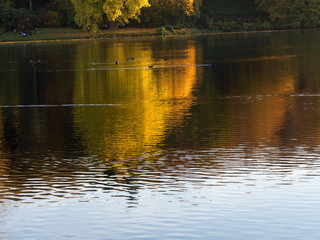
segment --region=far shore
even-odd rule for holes
[[[159,35],[157,31],[158,28],[126,28],[113,30],[105,29],[107,30],[102,30],[96,33],[92,33],[81,29],[69,28],[43,28],[38,31],[40,32],[36,34],[34,30],[31,31],[31,35],[24,36],[20,36],[18,32],[17,33],[11,32],[3,32],[0,36],[0,44],[3,43],[29,42],[46,41],[71,40],[89,39],[108,38],[130,37],[145,36],[152,36]],[[174,34],[182,34],[191,32],[191,30],[183,29],[185,30],[179,30]]]
[[[12,43],[31,42],[54,41],[70,40],[93,39],[108,39],[117,38],[132,37],[155,36],[174,36],[178,35],[199,34],[230,34],[260,32],[267,32],[280,31],[278,30],[272,30],[250,31],[236,31],[226,32],[217,30],[211,31],[204,31],[196,29],[190,28],[186,28],[177,30],[173,33],[169,33],[165,35],[158,34],[158,28],[134,28],[130,27],[128,28],[119,29],[113,30],[102,30],[95,34],[81,29],[67,28],[43,28],[36,34],[33,30],[31,35],[21,36],[17,33],[11,32],[5,32],[0,35],[0,44]],[[294,30],[295,29],[289,29],[285,31]]]

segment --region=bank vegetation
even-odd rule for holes
[[[195,32],[244,31],[302,28],[312,28],[320,26],[320,0],[314,0],[222,0],[44,0],[40,1],[30,0],[0,0],[0,41],[12,40],[17,41],[26,36],[30,39],[46,39],[83,38],[145,35],[165,35],[190,33],[192,28]],[[113,30],[130,28],[131,30],[113,32]],[[144,31],[138,31],[141,27]]]

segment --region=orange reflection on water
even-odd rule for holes
[[[178,126],[185,116],[193,102],[192,90],[196,81],[196,74],[195,59],[196,53],[194,43],[191,41],[178,59],[158,59],[154,57],[154,51],[151,45],[140,47],[139,43],[132,42],[133,46],[129,48],[121,43],[116,43],[105,51],[99,50],[100,46],[96,44],[96,49],[78,49],[78,59],[87,58],[89,62],[107,63],[103,66],[99,66],[96,71],[86,71],[80,60],[77,68],[75,86],[73,96],[74,102],[89,103],[116,103],[120,105],[107,108],[84,111],[78,108],[74,109],[75,122],[88,147],[95,151],[99,149],[99,155],[104,155],[107,162],[117,167],[123,174],[127,174],[128,165],[137,167],[135,162],[145,158],[149,159],[160,152],[159,146],[163,143],[168,126]],[[131,56],[135,56],[135,60],[126,60]],[[114,59],[118,59],[118,64],[113,63]],[[154,68],[149,68],[150,64]],[[170,55],[170,51],[166,53]]]
[[[231,109],[236,110],[232,115],[231,121],[235,129],[231,132],[238,132],[238,136],[232,139],[237,143],[248,142],[264,144],[267,142],[278,145],[279,141],[279,130],[282,128],[289,110],[292,103],[291,99],[289,97],[295,90],[295,85],[298,78],[298,72],[296,66],[296,64],[291,61],[282,61],[282,58],[270,57],[272,59],[276,59],[280,60],[280,63],[268,62],[261,63],[258,68],[261,73],[260,75],[254,74],[247,74],[247,70],[245,67],[239,70],[239,82],[249,82],[249,95],[242,97],[240,105],[238,97],[231,101]],[[244,108],[240,107],[242,103],[246,106]],[[250,71],[248,72],[252,73],[255,71]]]

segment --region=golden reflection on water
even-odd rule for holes
[[[195,65],[196,53],[194,44],[191,40],[180,58],[167,60],[161,59],[155,60],[153,56],[153,50],[151,45],[140,47],[129,48],[122,43],[115,43],[103,53],[98,45],[94,45],[89,49],[79,49],[78,54],[79,58],[85,58],[90,62],[108,63],[107,67],[113,67],[112,70],[83,71],[87,66],[83,65],[81,61],[77,61],[77,72],[73,98],[73,102],[90,103],[101,103],[116,102],[122,106],[111,109],[102,109],[98,112],[86,111],[82,112],[81,108],[74,108],[74,120],[87,144],[89,151],[96,151],[96,146],[99,145],[99,156],[103,155],[107,164],[112,164],[123,173],[127,174],[128,165],[135,168],[137,163],[143,159],[152,159],[161,152],[161,145],[165,138],[168,127],[178,126],[184,118],[193,101],[192,91],[196,82],[196,67],[191,65]],[[110,118],[110,114],[120,117],[113,122]],[[98,115],[106,116],[101,122],[94,122],[99,119]],[[151,65],[161,66],[153,69],[146,67]],[[125,59],[132,56],[136,59],[129,61]],[[93,135],[102,136],[96,139]],[[113,63],[118,60],[118,64]],[[123,69],[129,67],[131,69]]]

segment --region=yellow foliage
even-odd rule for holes
[[[104,13],[108,21],[117,21],[121,23],[125,23],[129,22],[129,19],[137,18],[140,13],[140,9],[143,7],[148,7],[149,5],[148,0],[84,0],[86,1],[78,0],[71,0],[74,5],[75,9],[75,20],[76,24],[87,30],[95,32],[99,31],[98,25],[102,23],[104,15]]]
[[[140,10],[142,7],[146,7],[150,6],[148,2],[148,0],[105,0],[103,4],[103,10],[106,15],[108,20],[111,21],[118,21],[122,23],[128,23],[130,18],[131,19],[135,18],[140,14]]]

